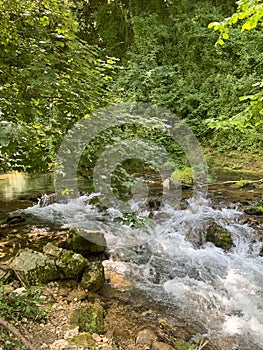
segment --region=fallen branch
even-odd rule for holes
[[[6,330],[14,335],[22,344],[28,348],[28,350],[36,350],[30,342],[14,327],[7,322],[3,320],[0,317],[0,326],[1,326],[6,329]]]

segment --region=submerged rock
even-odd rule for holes
[[[67,243],[68,247],[76,252],[83,254],[96,253],[104,253],[106,246],[106,242],[103,231],[95,230],[88,230],[84,228],[78,228],[72,227],[69,231],[67,238]]]

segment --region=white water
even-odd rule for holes
[[[139,229],[133,230],[128,227],[113,222],[112,218],[119,216],[119,211],[110,208],[106,213],[100,213],[93,207],[87,204],[87,197],[81,197],[66,204],[54,204],[41,208],[37,206],[25,210],[26,213],[37,217],[48,222],[56,222],[66,226],[79,226],[91,229],[104,229],[109,251],[112,253],[112,266],[124,270],[132,279],[137,286],[147,292],[155,299],[173,307],[176,315],[205,328],[209,338],[218,343],[223,350],[259,350],[263,348],[263,258],[258,256],[261,245],[255,238],[255,232],[251,227],[240,223],[239,218],[241,213],[233,209],[213,209],[207,200],[190,200],[187,210],[175,210],[168,205],[156,214],[153,227],[149,229],[149,235]],[[234,242],[234,247],[227,253],[210,243],[203,243],[202,247],[198,248],[185,238],[196,236],[211,218],[217,223],[229,231]]]

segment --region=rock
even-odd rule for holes
[[[81,308],[79,308],[74,310],[71,315],[69,321],[70,324],[74,326],[79,326],[79,330],[82,332],[88,332],[102,334],[105,332],[104,325],[104,309],[100,306],[85,306]]]
[[[14,217],[7,218],[6,223],[11,226],[12,225],[21,224],[19,223],[24,223],[26,221],[24,217],[20,215],[16,215],[18,216],[12,216]]]
[[[245,208],[244,211],[246,214],[252,215],[263,216],[263,207],[261,206],[252,206]]]
[[[233,243],[230,233],[219,225],[215,223],[211,223],[206,229],[206,241],[211,242],[217,247],[221,248],[227,251],[228,250],[230,249]]]
[[[68,294],[67,299],[70,302],[82,300],[85,300],[87,298],[87,294],[86,292],[82,290],[75,289],[73,290]]]
[[[165,343],[161,342],[154,342],[151,347],[151,350],[175,350],[175,348]],[[188,349],[190,347],[189,345]]]
[[[43,252],[46,254],[51,256],[55,258],[59,258],[61,254],[63,249],[58,247],[51,243],[47,243],[43,248]]]
[[[126,279],[124,274],[121,274],[114,271],[108,270],[105,271],[105,277],[107,281],[109,281],[112,286],[116,289],[123,292],[131,288],[132,286],[131,282]]]
[[[42,253],[31,250],[31,249],[26,248],[21,250],[11,262],[10,267],[14,270],[16,274],[26,286],[34,285],[39,283],[43,284],[59,279],[59,273],[55,264],[55,260],[49,257]]]
[[[147,345],[151,345],[153,342],[157,340],[157,336],[156,335],[152,330],[146,328],[144,329],[139,331],[136,338],[136,345],[143,344]]]
[[[191,348],[189,344],[190,343],[188,343],[182,339],[180,339],[176,341],[176,350],[187,350],[191,349]]]
[[[88,349],[91,350],[96,350],[95,343],[95,342],[91,334],[87,332],[85,333],[81,333],[77,335],[70,339],[67,339],[67,340],[70,345],[77,346],[78,350],[80,347],[84,350]]]
[[[56,260],[56,265],[58,269],[61,274],[61,277],[67,279],[77,278],[84,269],[86,264],[86,260],[83,256],[72,251],[63,250],[61,253],[60,257]]]
[[[96,292],[102,288],[104,284],[105,281],[104,270],[102,263],[98,261],[94,262],[88,262],[86,266],[80,283],[82,287],[87,289],[91,292]]]
[[[71,339],[66,339],[68,340],[62,339],[57,340],[52,344],[50,346],[50,350],[96,350],[95,344],[94,341],[89,333],[83,333],[77,335]]]
[[[57,202],[57,196],[54,192],[54,194],[47,195],[47,194],[42,195],[41,198],[38,199],[38,206],[41,207],[45,207],[49,205],[53,204]]]
[[[76,327],[72,329],[67,330],[65,334],[64,335],[64,339],[67,339],[72,338],[78,335],[79,333],[79,326]]]
[[[78,228],[72,227],[69,231],[67,238],[67,243],[68,247],[76,252],[83,254],[94,253],[103,253],[105,250],[106,246],[106,242],[103,231],[89,230],[82,228]]]
[[[58,339],[60,340],[57,340],[53,343],[50,345],[50,350],[67,350],[71,349],[72,350],[72,346],[71,348],[70,345],[67,341],[63,339]]]

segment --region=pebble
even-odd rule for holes
[[[171,346],[165,343],[161,342],[154,342],[152,345],[151,350],[174,350],[176,349]]]
[[[64,339],[69,339],[74,337],[78,335],[79,331],[79,326],[76,327],[72,329],[67,330],[64,335]]]

